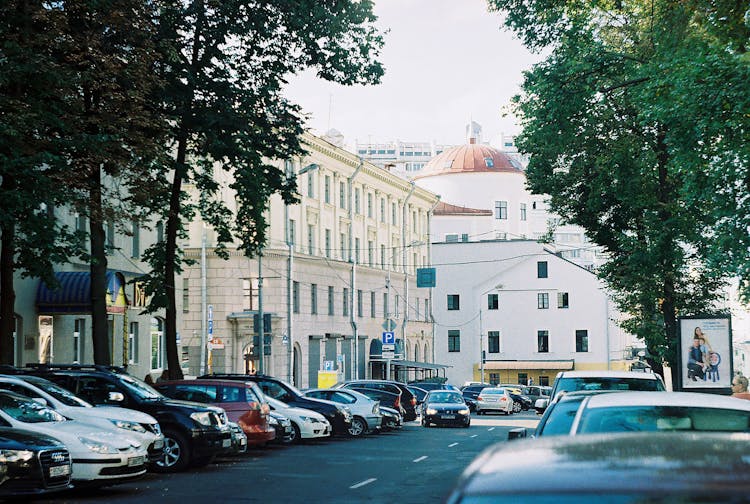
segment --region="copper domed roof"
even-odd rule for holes
[[[445,174],[479,172],[486,173],[503,172],[524,173],[520,163],[506,154],[490,146],[471,143],[448,149],[430,160],[415,178],[416,179]]]

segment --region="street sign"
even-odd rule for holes
[[[382,347],[382,351],[387,352],[385,351],[395,352],[395,344],[383,344]]]
[[[209,339],[211,339],[213,334],[213,307],[212,305],[208,305],[207,330],[208,338]]]
[[[333,361],[328,360],[324,361],[324,371],[333,371],[334,369],[334,361]]]
[[[387,331],[382,333],[382,341],[384,345],[387,344],[395,344],[395,333],[391,331]]]
[[[393,350],[389,351],[383,350],[382,353],[382,358],[385,359],[394,359],[395,357],[395,353]]]
[[[394,320],[389,318],[382,325],[383,329],[386,331],[393,331],[397,328],[397,324]]]
[[[417,287],[422,288],[428,288],[436,286],[436,268],[417,268]]]

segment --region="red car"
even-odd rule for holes
[[[166,396],[174,399],[190,401],[221,407],[225,410],[230,421],[235,422],[240,425],[247,437],[248,446],[256,446],[263,445],[275,438],[275,428],[269,424],[270,408],[256,383],[231,380],[202,380],[193,380],[167,381],[155,384],[155,388]]]

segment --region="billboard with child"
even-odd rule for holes
[[[731,319],[729,315],[685,317],[678,318],[680,365],[679,384],[681,389],[687,391],[696,391],[700,389],[709,389],[716,392],[721,392],[730,390],[732,376],[732,360]]]

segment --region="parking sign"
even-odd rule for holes
[[[383,332],[382,335],[382,340],[383,344],[395,344],[395,333],[393,332]]]

